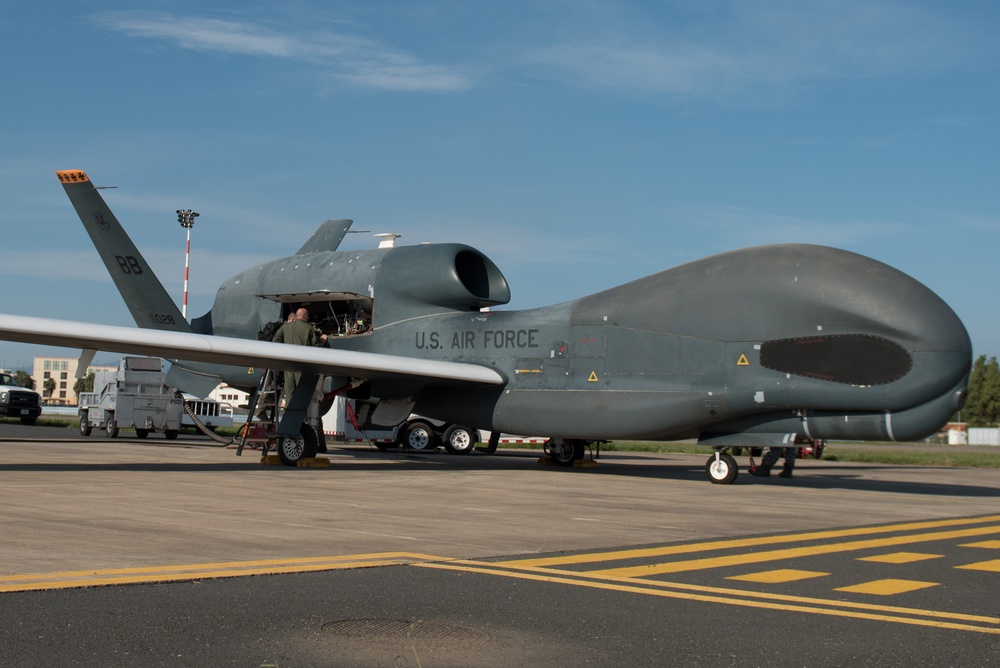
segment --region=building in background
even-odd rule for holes
[[[43,404],[66,406],[78,406],[78,397],[74,390],[79,359],[75,357],[35,357],[32,376],[35,383],[35,391],[42,395]],[[228,404],[234,409],[248,402],[248,393],[221,383],[207,398]],[[117,365],[100,364],[87,367],[87,373],[98,371],[109,371],[113,373],[119,369]]]
[[[224,383],[220,383],[207,397],[223,403],[229,404],[233,409],[247,405],[249,395],[247,392],[231,387]]]
[[[53,405],[63,405],[74,406],[78,404],[78,398],[74,389],[77,380],[76,375],[80,359],[73,357],[35,357],[34,361],[32,377],[35,383],[35,390],[41,394],[43,403]],[[87,367],[87,372],[98,370],[116,370],[116,366],[96,365]]]

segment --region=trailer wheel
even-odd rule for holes
[[[314,429],[307,424],[303,423],[298,436],[294,438],[283,437],[279,439],[277,450],[282,463],[288,466],[297,466],[298,460],[315,457],[317,453],[317,439]]]
[[[80,415],[80,420],[79,429],[81,436],[88,437],[92,433],[92,428],[89,422],[87,413],[81,410]]]
[[[432,450],[437,447],[437,438],[432,428],[428,423],[420,421],[416,421],[408,425],[406,434],[403,443],[408,449],[419,451]]]
[[[451,454],[467,454],[473,450],[477,440],[475,431],[469,428],[457,425],[453,425],[445,431],[442,438],[445,449]]]
[[[106,422],[105,429],[105,433],[108,438],[116,438],[119,433],[119,429],[117,424],[115,420],[112,419]]]
[[[174,440],[178,437],[179,431],[177,430],[165,430],[164,435],[165,439],[170,440]]]
[[[136,439],[145,439],[150,433],[149,429],[145,429],[135,428]]]

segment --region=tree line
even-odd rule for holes
[[[969,384],[969,394],[965,406],[956,416],[956,420],[966,422],[969,427],[994,427],[1000,424],[1000,366],[995,356],[989,357],[981,355],[976,360],[973,366]]]

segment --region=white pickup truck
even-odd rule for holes
[[[13,376],[7,373],[0,373],[0,416],[13,417],[18,417],[23,425],[34,425],[41,412],[41,395],[33,390],[19,386]]]

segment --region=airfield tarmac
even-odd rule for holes
[[[595,469],[567,469],[537,465],[537,452],[502,450],[497,456],[397,455],[357,446],[331,449],[329,469],[265,468],[249,450],[241,457],[204,439],[79,439],[73,431],[0,425],[0,500],[3,510],[0,550],[0,658],[17,665],[461,666],[666,664],[681,665],[995,665],[1000,658],[1000,471],[801,461],[792,480],[753,478],[743,472],[733,486],[711,485],[703,475],[706,456],[604,453]]]

